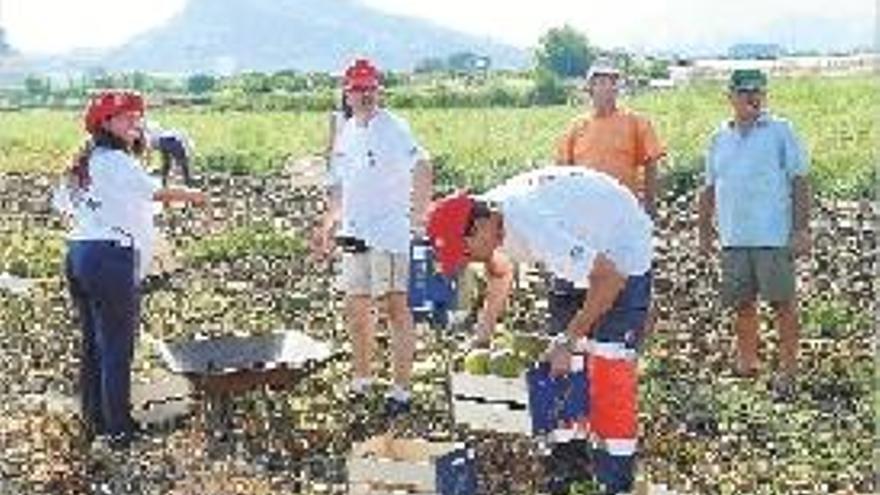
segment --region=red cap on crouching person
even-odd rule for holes
[[[356,59],[351,66],[347,68],[344,78],[344,85],[346,90],[364,90],[377,89],[379,86],[379,71],[368,59]]]
[[[468,257],[464,239],[474,206],[474,200],[463,190],[435,202],[428,214],[427,226],[426,230],[435,251],[436,259],[444,276],[453,275],[466,263]]]
[[[144,100],[140,93],[131,90],[111,89],[102,91],[92,96],[87,105],[84,117],[84,125],[87,132],[93,134],[99,131],[103,122],[107,119],[124,112],[133,111],[143,114],[145,106]]]

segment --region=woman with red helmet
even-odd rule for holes
[[[138,159],[142,120],[145,107],[143,97],[136,92],[124,90],[106,90],[92,96],[85,109],[84,126],[89,135],[85,145],[74,159],[64,187],[56,194],[55,205],[72,220],[65,266],[70,292],[79,313],[82,327],[81,400],[83,417],[89,436],[107,435],[111,446],[124,447],[131,443],[136,427],[130,415],[130,376],[135,333],[140,311],[140,285],[152,255],[155,235],[153,221],[153,201],[186,201],[201,205],[205,200],[203,193],[189,189],[163,189],[145,171]]]

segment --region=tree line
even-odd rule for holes
[[[473,52],[458,52],[445,57],[429,57],[417,63],[412,72],[387,71],[383,75],[387,104],[401,108],[424,107],[520,107],[563,104],[573,97],[576,87],[574,78],[581,77],[599,56],[612,58],[635,86],[644,84],[650,79],[668,77],[668,60],[638,58],[624,51],[606,51],[590,43],[586,36],[569,25],[548,30],[541,38],[533,54],[532,68],[522,71],[495,70],[489,57]],[[112,73],[96,67],[83,75],[59,80],[36,74],[28,75],[21,88],[4,90],[0,95],[7,106],[78,106],[92,90],[116,87],[129,87],[148,93],[154,100],[171,105],[206,105],[222,109],[247,110],[326,110],[338,104],[338,77],[327,73],[282,70],[270,73],[246,72],[225,76],[203,73],[174,77],[138,72]]]

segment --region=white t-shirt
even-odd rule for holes
[[[542,264],[556,276],[573,282],[577,287],[586,288],[595,257],[603,252],[623,275],[640,275],[650,270],[652,254],[652,223],[629,190],[611,177],[602,173],[581,168],[553,166],[539,169],[519,175],[484,194],[483,199],[497,203],[503,214],[505,235],[501,249],[513,262]]]
[[[153,194],[159,189],[159,182],[148,174],[138,161],[121,151],[98,148],[92,153],[89,163],[90,186],[85,190],[71,194],[69,190],[60,194],[55,200],[56,207],[72,216],[74,224],[68,240],[117,240],[125,244],[131,244],[140,254],[139,276],[143,278],[146,274],[152,257],[155,238]],[[66,192],[67,200],[63,197]]]
[[[414,167],[418,160],[427,159],[427,155],[415,140],[406,122],[385,110],[380,110],[364,126],[355,118],[350,118],[344,124],[336,140],[332,155],[328,183],[342,187],[342,224],[340,234],[357,237],[373,248],[398,253],[406,253],[409,249],[411,202]]]

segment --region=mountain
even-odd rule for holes
[[[36,57],[6,47],[0,31],[0,84],[21,80],[29,73],[60,75],[88,72],[98,68],[114,71],[135,70],[174,74],[205,72],[224,74],[248,70],[271,71],[283,69],[340,72],[350,59],[358,55],[371,56],[383,69],[410,70],[425,58],[444,58],[454,53],[466,51],[490,56],[493,68],[521,68],[529,65],[531,57],[527,51],[484,37],[467,34],[421,19],[390,14],[370,7],[358,0],[188,0],[186,7],[165,23],[111,50],[78,50],[62,55]],[[690,31],[671,24],[667,29],[640,30],[620,46],[641,53],[697,57],[726,56],[732,46],[743,44],[777,45],[787,53],[812,52],[823,53],[880,48],[880,34],[876,34],[875,23],[880,23],[880,11],[875,20],[868,16],[829,16],[790,15],[747,25]]]
[[[4,28],[0,25],[0,57],[4,56],[8,54],[12,51],[11,47],[6,40],[6,34]]]
[[[363,55],[374,58],[382,69],[410,70],[421,60],[428,57],[444,57],[456,52],[469,51],[490,56],[494,68],[519,68],[528,65],[529,55],[523,50],[484,38],[469,35],[419,19],[390,15],[353,0],[189,0],[184,9],[165,24],[136,37],[123,45],[109,51],[41,60],[38,65],[41,69],[56,72],[99,66],[109,70],[138,70],[167,73],[193,73],[198,72],[229,73],[247,70],[270,71],[285,69],[340,72],[354,56]]]

